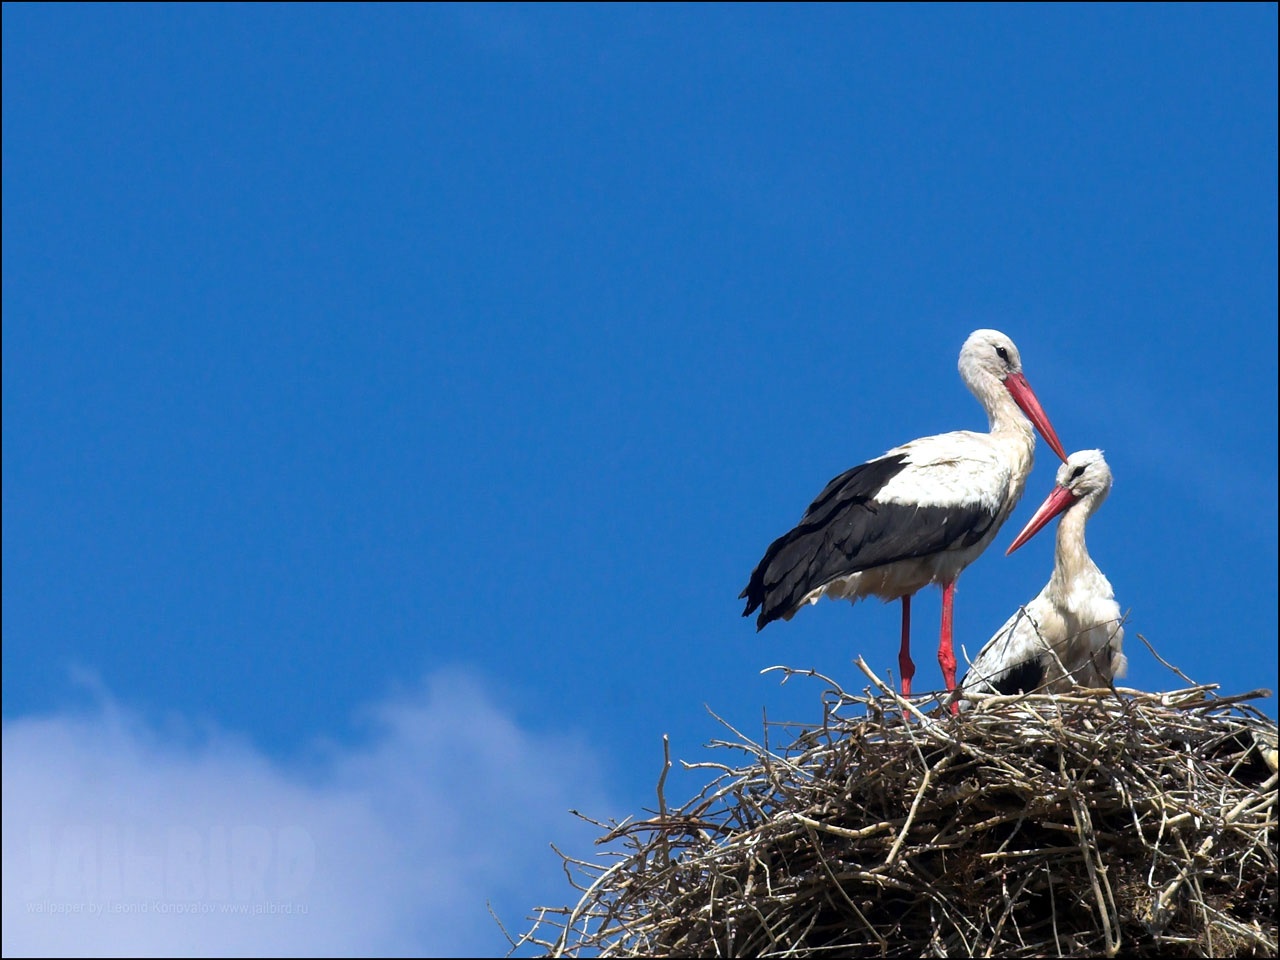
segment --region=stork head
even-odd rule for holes
[[[1068,457],[1057,472],[1055,487],[1008,549],[1006,555],[1010,554],[1030,539],[1054,518],[1078,502],[1085,501],[1090,513],[1105,499],[1111,489],[1113,478],[1102,452],[1096,449],[1075,452]]]
[[[958,364],[962,379],[991,413],[997,391],[1002,388],[1007,392],[1060,459],[1066,461],[1066,455],[1057,434],[1023,373],[1019,351],[1011,339],[1000,331],[989,329],[980,329],[971,333],[962,347]]]

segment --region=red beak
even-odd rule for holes
[[[1077,499],[1069,489],[1063,486],[1056,486],[1006,551],[1008,556],[1029,540],[1053,519],[1074,503]]]
[[[1015,401],[1058,457],[1065,463],[1067,459],[1064,449],[1036,396],[1024,375],[1020,373],[1012,373],[1005,379],[1004,384]]]

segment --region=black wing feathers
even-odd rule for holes
[[[1047,674],[1046,667],[1042,659],[1037,657],[1022,662],[1010,668],[989,682],[997,693],[1008,695],[1028,693],[1038,690],[1045,682]]]
[[[1020,608],[1013,620],[984,646],[961,682],[960,688],[1010,695],[1036,691],[1046,683],[1048,676],[1047,645],[1042,649],[1011,663],[1010,648],[1018,636],[1018,628],[1024,620],[1030,623],[1035,635],[1039,637],[1039,630],[1024,606]],[[992,671],[988,663],[999,665]]]
[[[981,538],[994,520],[994,513],[980,508],[921,506],[875,501],[874,496],[905,467],[906,454],[895,454],[861,464],[832,479],[808,508],[796,527],[771,543],[740,596],[747,601],[743,617],[759,609],[757,628],[795,612],[808,594],[842,576],[901,560],[931,555],[946,549],[967,546]]]

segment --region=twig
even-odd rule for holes
[[[1160,655],[1149,641],[1140,633],[1136,633],[1138,637],[1157,660],[1163,665],[1189,684],[1196,687],[1196,682]]]

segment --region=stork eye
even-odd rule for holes
[[[1002,346],[995,347],[997,355],[1005,362],[1009,363],[1009,355],[1007,350]]]
[[[1075,467],[1070,476],[1072,480],[1078,479],[1083,473],[1085,469],[1084,465]]]

